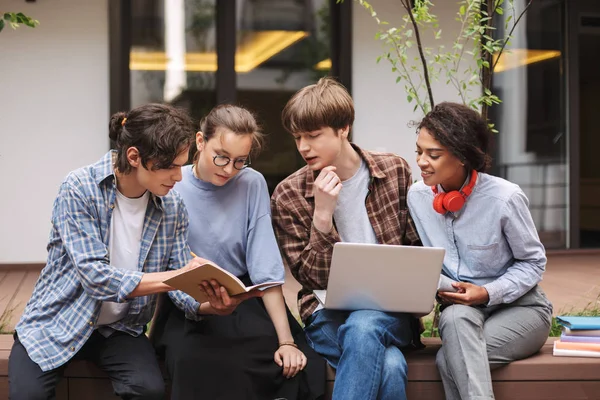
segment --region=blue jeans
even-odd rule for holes
[[[388,313],[370,310],[346,311],[327,310],[323,309],[315,313],[308,319],[305,331],[309,343],[314,350],[323,356],[336,371],[336,377],[332,399],[357,400],[395,399],[406,400],[407,363],[399,347],[409,346],[412,338],[411,325],[411,316],[403,313]]]

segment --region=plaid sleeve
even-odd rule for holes
[[[341,239],[334,227],[331,233],[326,234],[317,230],[312,223],[312,218],[301,213],[301,206],[296,205],[293,198],[285,203],[292,207],[286,207],[281,199],[274,196],[271,201],[272,215],[275,232],[284,258],[294,278],[306,289],[325,289],[327,285],[332,254],[334,244]]]
[[[62,184],[54,206],[52,220],[62,240],[63,245],[73,262],[79,279],[86,293],[93,298],[100,301],[127,302],[130,294],[138,285],[141,280],[143,272],[113,267],[109,264],[108,249],[102,240],[98,222],[99,218],[95,213],[95,209],[87,198],[72,181],[67,181]]]
[[[187,240],[189,222],[187,210],[180,200],[176,226],[174,243],[171,251],[168,269],[175,270],[182,268],[192,259],[191,252],[188,245]],[[177,290],[168,292],[168,295],[176,306],[185,313],[186,318],[197,321],[203,318],[198,312],[200,305],[193,297],[181,291]]]

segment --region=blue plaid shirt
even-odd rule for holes
[[[109,152],[96,163],[70,173],[62,184],[54,204],[47,262],[36,284],[32,295],[16,328],[19,338],[31,358],[44,371],[52,370],[64,364],[78,352],[94,331],[103,301],[130,302],[128,315],[108,327],[136,336],[143,333],[146,325],[152,318],[156,303],[156,295],[128,298],[130,294],[139,284],[143,274],[184,267],[191,257],[187,242],[188,216],[180,196],[173,191],[162,197],[151,196],[146,212],[137,270],[120,269],[110,265],[108,246],[111,219],[116,197],[116,183],[113,170],[115,152]],[[171,297],[186,314],[187,318],[199,319],[197,312],[199,305],[193,298],[181,292],[172,292]]]

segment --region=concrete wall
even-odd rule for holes
[[[0,11],[22,12],[40,21],[40,26],[34,29],[22,27],[15,31],[7,27],[0,33],[0,91],[0,180],[2,187],[0,195],[0,263],[45,262],[52,206],[61,181],[70,170],[93,162],[108,150],[109,86],[108,13],[107,0],[83,1],[67,0],[39,1],[31,4],[20,0],[2,0]]]

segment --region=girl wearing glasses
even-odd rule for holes
[[[159,347],[164,347],[166,363],[172,380],[172,400],[197,398],[216,399],[314,399],[324,393],[324,363],[305,342],[303,331],[286,307],[281,286],[270,288],[261,292],[229,297],[215,281],[202,287],[211,301],[182,311],[169,301],[165,325],[158,341]],[[174,187],[183,199],[189,214],[189,245],[194,254],[211,260],[249,284],[284,280],[284,268],[271,223],[269,196],[265,179],[260,173],[250,168],[250,155],[260,150],[263,139],[253,115],[246,109],[230,105],[222,105],[213,109],[201,123],[201,131],[196,134],[196,153],[193,164],[182,169],[183,179]]]

